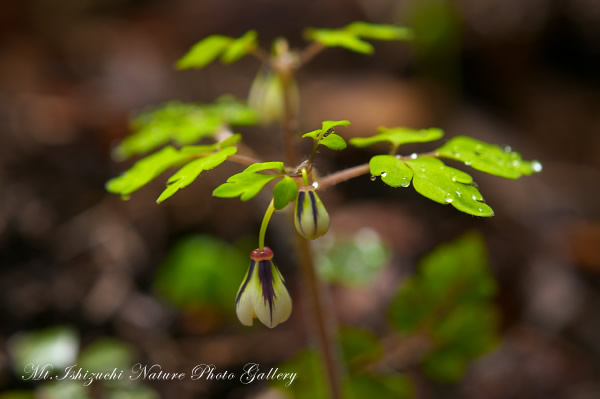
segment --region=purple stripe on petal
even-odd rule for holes
[[[318,228],[317,220],[318,214],[318,210],[316,206],[316,202],[315,195],[314,191],[309,191],[309,196],[311,203],[311,209],[313,214],[314,228],[314,234],[316,235]]]
[[[255,261],[251,259],[251,261],[248,272],[246,278],[243,283],[236,298],[236,307],[249,282],[253,273],[255,265],[256,265],[256,261]]]
[[[268,302],[270,311],[271,323],[272,321],[272,317],[273,307],[275,296],[274,288],[273,284],[274,282],[273,269],[272,271],[273,263],[269,260],[263,260],[259,261],[258,268],[258,275],[260,283],[261,283],[263,299],[265,304]]]

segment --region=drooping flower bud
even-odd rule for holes
[[[284,90],[283,83],[278,75],[271,70],[263,69],[257,75],[253,82],[249,92],[248,103],[256,112],[260,121],[265,124],[268,124],[281,121],[285,112]],[[299,99],[298,89],[296,84],[293,80],[288,83],[289,87],[289,94],[290,108],[295,115],[298,111]]]
[[[272,260],[274,254],[270,248],[264,247],[263,251],[256,249],[250,253],[251,262],[245,277],[238,291],[236,299],[236,312],[239,320],[243,325],[251,326],[255,317],[268,327],[272,328],[288,319],[292,309],[292,301],[285,285],[285,281],[279,270]]]
[[[323,235],[328,231],[329,225],[329,216],[323,204],[317,194],[313,186],[304,186],[299,188],[296,202],[294,218],[295,227],[299,234],[308,239],[315,239]]]

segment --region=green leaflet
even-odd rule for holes
[[[256,31],[252,30],[230,43],[228,47],[225,50],[221,57],[221,61],[226,64],[232,63],[238,60],[253,51],[257,46],[257,35]]]
[[[186,187],[194,181],[203,171],[212,169],[221,164],[231,155],[237,152],[237,147],[226,147],[218,152],[195,160],[190,162],[169,178],[166,189],[160,195],[156,202],[160,203],[169,198],[181,189]]]
[[[381,176],[382,181],[392,187],[408,187],[413,176],[413,172],[403,161],[392,155],[379,155],[371,158],[370,163],[370,171],[372,176]]]
[[[190,158],[189,154],[181,152],[170,146],[168,146],[159,151],[144,158],[138,161],[129,169],[120,176],[110,179],[106,184],[107,191],[120,195],[126,198],[132,193],[148,183],[168,169],[179,164],[181,162]]]
[[[434,141],[442,138],[444,133],[441,129],[435,128],[424,129],[420,130],[403,127],[396,127],[392,128],[380,127],[378,130],[378,134],[368,137],[354,138],[350,140],[350,144],[356,147],[365,147],[382,142],[387,142],[391,144],[395,147],[409,143],[418,143]]]
[[[373,24],[362,22],[354,22],[340,29],[320,29],[310,28],[305,31],[305,37],[310,40],[316,41],[328,47],[342,47],[363,54],[372,54],[374,50],[372,45],[368,42],[361,39],[382,40],[410,40],[413,36],[413,32],[409,28],[391,25],[385,25]]]
[[[346,120],[341,120],[339,121],[326,121],[322,122],[322,128],[303,134],[302,137],[304,138],[308,137],[313,139],[317,145],[322,145],[333,150],[344,150],[347,146],[345,140],[339,135],[334,133],[333,129],[338,126],[346,126],[350,125],[350,122]]]
[[[206,105],[190,103],[170,102],[154,110],[140,114],[132,123],[133,134],[124,139],[113,151],[113,156],[120,160],[124,160],[134,155],[144,154],[160,146],[172,141],[179,145],[190,144],[207,137],[213,137],[222,126],[229,125],[248,125],[256,123],[256,113],[249,107],[227,95],[218,99],[216,104],[210,104]]]
[[[477,188],[472,185],[472,177],[464,172],[444,165],[443,162],[435,158],[426,157],[405,161],[413,171],[413,185],[416,191],[422,195],[435,201],[442,204],[450,204],[460,211],[477,216],[486,217],[490,217],[494,215],[493,209],[483,202],[483,198]]]
[[[243,171],[228,178],[226,182],[217,187],[213,192],[213,196],[224,198],[232,198],[240,196],[241,201],[247,201],[257,195],[264,187],[268,183],[273,180],[281,177],[284,170],[284,164],[281,162],[267,162],[263,163],[257,163],[250,166]],[[281,172],[280,174],[262,174],[257,172],[270,169],[275,169]]]
[[[233,38],[221,35],[211,35],[193,45],[185,55],[177,61],[176,65],[178,69],[182,70],[192,68],[202,68],[215,60],[225,49],[231,42]]]
[[[194,44],[188,52],[181,58],[176,63],[177,68],[181,70],[185,69],[194,68],[199,69],[204,67],[212,62],[221,54],[221,62],[228,64],[236,61],[254,50],[257,45],[257,33],[252,30],[237,39],[231,37],[220,35],[212,35]]]
[[[295,200],[297,195],[298,190],[298,186],[296,182],[291,178],[286,176],[275,185],[273,192],[274,205],[275,209],[280,210],[284,208],[291,202]]]
[[[363,22],[353,22],[345,27],[344,29],[362,38],[378,40],[410,40],[414,37],[413,32],[410,28],[394,25],[374,24]]]
[[[372,54],[374,51],[373,46],[368,42],[362,40],[354,34],[354,33],[342,30],[322,29],[308,29],[305,33],[305,37],[310,40],[316,41],[328,47],[342,47],[363,54]]]
[[[540,172],[543,166],[537,161],[524,161],[519,153],[511,151],[510,148],[503,149],[498,146],[485,143],[469,137],[459,136],[451,139],[436,151],[441,156],[463,162],[468,166],[480,171],[505,178],[516,179],[524,175],[530,175],[535,172]]]
[[[392,325],[404,333],[416,332],[421,328],[427,328],[434,347],[426,355],[422,365],[424,370],[430,377],[440,381],[453,382],[461,378],[469,362],[490,350],[498,341],[498,320],[497,313],[491,301],[496,291],[496,284],[489,270],[485,243],[479,234],[470,233],[449,244],[441,245],[419,262],[418,273],[406,281],[390,305],[389,314]]]

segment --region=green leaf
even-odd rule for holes
[[[63,380],[45,384],[40,386],[36,393],[36,398],[53,399],[91,399],[92,397],[87,387],[83,385],[81,381],[69,380]]]
[[[231,306],[231,302],[248,267],[248,258],[238,249],[222,241],[206,235],[194,235],[178,240],[170,250],[160,266],[154,279],[154,287],[158,295],[176,306],[185,309],[194,309],[200,307],[213,307],[232,316],[235,309]]]
[[[451,139],[439,149],[437,151],[441,156],[462,162],[466,165],[480,171],[505,178],[516,179],[524,175],[530,175],[535,172],[540,172],[542,168],[541,164],[537,161],[524,161],[519,153],[511,151],[509,147],[503,149],[498,146],[485,143],[469,137],[459,136]]]
[[[307,30],[305,34],[307,39],[319,42],[325,46],[330,47],[342,47],[363,54],[372,54],[374,50],[371,44],[358,38],[354,33],[343,30],[321,29],[316,29],[312,28]]]
[[[293,383],[288,386],[284,385],[290,380],[277,380],[273,379],[270,383],[284,392],[286,397],[290,397],[294,399],[326,399],[330,398],[326,377],[326,373],[323,369],[318,352],[314,350],[303,350],[292,359],[278,365],[279,373],[296,373],[296,377]]]
[[[126,171],[120,176],[110,179],[106,184],[107,191],[120,195],[126,198],[132,193],[148,183],[161,174],[167,169],[177,165],[183,161],[190,158],[190,154],[178,151],[172,147],[169,146],[136,162],[131,168]]]
[[[318,274],[323,280],[351,286],[364,286],[372,282],[376,275],[388,264],[390,257],[390,251],[375,230],[364,228],[351,236],[340,234],[335,235],[332,242],[323,243],[317,242],[317,245],[324,245],[317,253],[316,261]]]
[[[54,327],[41,330],[29,332],[23,332],[11,337],[8,343],[8,348],[13,360],[13,368],[16,372],[21,373],[26,369],[28,364],[41,365],[51,364],[55,373],[68,366],[74,364],[79,348],[79,338],[77,334],[73,329],[66,327]]]
[[[340,345],[344,362],[351,370],[353,366],[361,367],[368,363],[375,361],[382,355],[382,347],[376,335],[367,330],[357,328],[345,327],[341,327],[338,338]]]
[[[322,126],[321,131],[326,132],[335,127],[340,126],[348,126],[351,124],[348,120],[344,120],[334,121],[327,120],[322,122]]]
[[[213,196],[224,198],[231,198],[239,196],[242,201],[247,201],[257,195],[263,189],[266,184],[275,179],[282,177],[281,174],[271,174],[267,175],[258,173],[255,173],[259,171],[274,169],[283,173],[285,165],[281,162],[265,162],[263,163],[256,163],[250,166],[243,171],[228,178],[226,182],[217,187],[213,192]]]
[[[381,40],[410,40],[413,38],[414,34],[410,28],[392,25],[378,24],[373,24],[362,22],[354,22],[344,27],[345,30],[363,38]]]
[[[413,176],[413,172],[403,161],[392,155],[379,155],[371,158],[370,163],[369,161],[371,175],[376,176],[381,176],[383,182],[392,187],[408,187]]]
[[[257,46],[257,34],[255,30],[249,31],[239,38],[230,43],[226,49],[221,57],[221,61],[226,64],[232,63],[238,60],[253,51]]]
[[[110,338],[102,338],[85,348],[80,355],[78,363],[86,370],[97,373],[110,373],[114,368],[121,369],[130,368],[133,362],[133,349],[128,345],[118,340]]]
[[[410,399],[414,397],[414,388],[410,379],[404,376],[396,374],[382,375],[377,375],[370,373],[365,373],[359,375],[353,376],[347,380],[344,386],[344,399],[351,399],[375,398],[380,399]]]
[[[392,325],[399,330],[403,332],[410,333],[415,331],[431,316],[434,311],[436,303],[428,296],[422,292],[422,287],[421,280],[417,278],[412,278],[404,282],[398,293],[390,304],[389,311],[389,318]]]
[[[341,150],[346,149],[347,145],[344,139],[340,136],[334,133],[330,133],[330,134],[324,136],[322,140],[321,140],[319,144],[325,146],[330,149],[335,150]]]
[[[273,191],[274,205],[275,209],[280,210],[286,207],[288,203],[294,201],[296,198],[298,190],[298,186],[294,179],[286,176],[276,184]]]
[[[351,139],[350,142],[353,146],[360,147],[365,147],[382,142],[388,142],[395,147],[409,143],[418,143],[434,141],[440,139],[443,135],[443,131],[437,128],[433,128],[418,130],[402,127],[389,128],[381,127],[378,130],[378,134],[368,137],[359,137]]]
[[[171,197],[173,195],[179,190],[186,187],[194,181],[203,171],[212,169],[226,161],[229,156],[237,152],[237,147],[227,147],[218,152],[198,159],[188,163],[177,172],[169,178],[167,187],[160,195],[156,202],[160,203]]]
[[[301,136],[304,138],[311,138],[319,145],[323,145],[333,150],[344,150],[347,146],[345,140],[340,136],[333,132],[335,127],[340,126],[346,126],[350,125],[350,122],[346,120],[334,121],[328,121],[330,120],[322,122],[322,128],[306,133]]]
[[[413,185],[416,191],[422,195],[435,201],[442,204],[450,204],[460,211],[476,216],[486,217],[490,217],[494,215],[493,209],[483,202],[483,198],[477,188],[471,185],[472,180],[471,176],[459,170],[444,165],[443,162],[435,158],[427,157],[423,157],[405,161],[413,171]]]
[[[206,105],[205,107],[209,112],[213,112],[220,116],[225,123],[234,126],[243,126],[256,124],[258,120],[255,110],[245,103],[240,102],[230,95],[225,95],[218,98],[216,104]]]
[[[225,49],[229,45],[233,39],[229,37],[220,35],[212,35],[193,45],[189,51],[184,56],[178,60],[176,65],[178,69],[182,70],[192,68],[197,68],[199,69],[204,67],[216,59]]]

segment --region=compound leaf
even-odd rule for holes
[[[346,120],[334,121],[328,121],[330,120],[322,122],[322,128],[303,134],[302,137],[305,138],[309,137],[313,139],[317,145],[323,145],[333,150],[344,150],[347,146],[345,140],[341,136],[334,133],[333,129],[338,126],[346,126],[350,125],[350,122]]]
[[[413,176],[413,172],[403,161],[392,155],[378,155],[371,158],[370,163],[370,171],[372,176],[381,176],[382,181],[392,187],[408,187]]]
[[[297,183],[291,178],[286,176],[275,185],[273,192],[274,205],[275,209],[279,210],[284,208],[291,202],[295,200],[297,195],[298,187]]]
[[[451,139],[445,144],[437,150],[440,156],[463,162],[468,166],[480,171],[505,178],[516,179],[524,175],[530,175],[535,172],[540,172],[543,166],[537,161],[524,161],[519,153],[513,151],[507,146],[504,150],[498,146],[485,143],[469,137],[459,136]]]
[[[257,195],[263,189],[266,184],[275,179],[281,177],[281,174],[261,174],[256,172],[265,170],[274,169],[284,172],[284,164],[281,162],[265,162],[263,163],[256,163],[250,166],[243,171],[228,178],[226,182],[217,187],[213,192],[213,196],[224,198],[232,198],[240,196],[241,201],[247,201]]]
[[[374,50],[372,45],[368,42],[362,40],[353,33],[342,29],[338,30],[326,29],[316,29],[308,29],[305,34],[306,38],[310,40],[316,41],[328,47],[342,47],[363,54],[372,54]]]
[[[226,64],[232,63],[238,60],[253,51],[257,46],[257,34],[255,30],[250,30],[239,38],[231,42],[224,51],[221,57],[221,61]]]
[[[483,202],[483,198],[477,188],[472,185],[472,177],[464,172],[444,165],[443,162],[435,158],[427,157],[424,157],[405,161],[413,171],[413,184],[417,192],[424,196],[442,204],[451,204],[457,209],[461,211],[472,215],[484,217],[490,217],[494,215],[493,209]]]
[[[181,152],[170,146],[168,146],[155,153],[148,156],[138,161],[129,169],[120,176],[110,179],[106,184],[107,191],[120,195],[126,198],[132,193],[148,183],[168,169],[189,158],[190,154],[186,152]],[[201,146],[195,150],[201,149],[205,146]]]
[[[217,58],[233,40],[232,38],[221,35],[211,35],[193,45],[187,53],[177,61],[176,65],[178,69],[182,70],[192,68],[202,68],[209,64]]]
[[[345,30],[363,38],[379,40],[409,40],[413,38],[413,32],[410,28],[392,25],[378,24],[374,24],[363,22],[353,22],[345,27]]]
[[[419,130],[402,127],[396,127],[392,128],[380,127],[378,130],[378,134],[368,137],[359,137],[351,139],[350,142],[353,146],[360,147],[365,147],[382,142],[387,142],[391,144],[395,147],[409,143],[418,143],[434,141],[440,139],[444,134],[442,130],[437,128],[432,128]]]
[[[203,171],[212,169],[221,164],[231,155],[237,152],[237,147],[226,147],[218,152],[198,159],[188,163],[177,172],[169,178],[167,187],[160,195],[156,202],[160,203],[169,198],[179,190],[186,187],[194,181]]]
[[[341,120],[335,121],[327,120],[322,122],[322,126],[321,130],[325,132],[326,132],[335,127],[340,126],[347,126],[351,124],[348,120]]]

